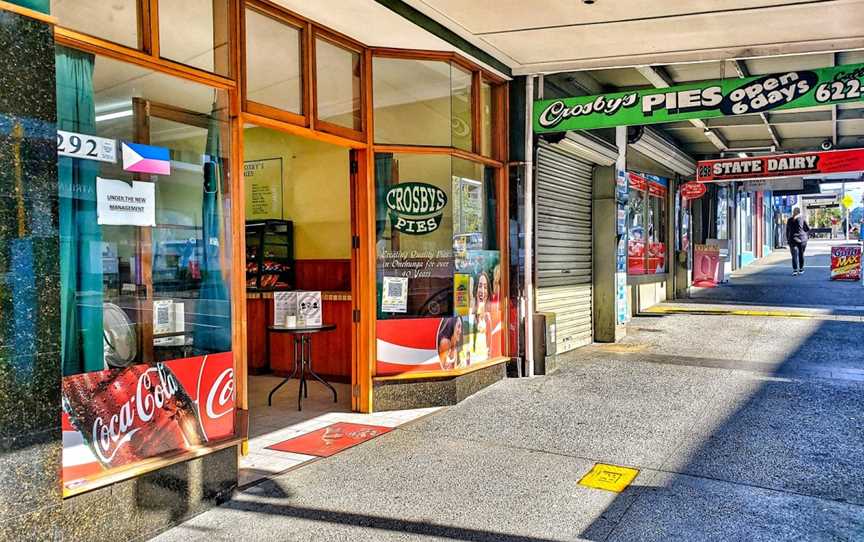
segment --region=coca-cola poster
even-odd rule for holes
[[[226,352],[159,363],[154,365],[140,364],[125,368],[85,373],[64,377],[62,385],[63,469],[63,485],[66,490],[77,489],[115,469],[127,467],[140,461],[198,447],[233,436],[235,431],[235,385],[232,353]]]

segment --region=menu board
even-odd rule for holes
[[[276,219],[283,219],[282,168],[282,158],[273,158],[244,162],[244,176],[246,216],[247,220]]]

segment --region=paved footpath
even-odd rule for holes
[[[754,308],[746,297],[756,291],[776,311],[795,304],[795,316],[730,315],[717,311],[651,313],[634,319],[623,343],[583,348],[569,355],[558,372],[548,377],[505,380],[462,402],[341,454],[310,464],[237,494],[235,499],[159,536],[158,541],[383,541],[398,540],[481,541],[784,540],[829,541],[864,540],[864,327],[860,285],[832,285],[816,275],[828,272],[816,260],[803,278],[819,289],[844,289],[842,315],[800,281],[786,286],[788,298],[776,292],[764,293],[787,273],[788,259],[779,254],[747,271],[743,294],[701,300],[716,308],[725,302]],[[635,482],[620,494],[584,487],[577,483],[597,461],[639,468]]]

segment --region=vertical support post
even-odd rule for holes
[[[534,202],[533,125],[532,126],[533,107],[534,81],[533,75],[526,78],[525,125],[525,200],[524,204],[525,216],[523,236],[524,242],[524,263],[525,267],[524,280],[524,287],[525,305],[524,309],[525,343],[525,376],[534,377],[534,326],[533,322],[534,308]]]

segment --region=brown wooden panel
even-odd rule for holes
[[[252,374],[260,374],[268,370],[268,365],[266,357],[266,328],[268,324],[269,304],[267,299],[247,299],[246,304],[247,326],[247,360],[248,371]]]
[[[351,300],[330,301],[332,300],[323,300],[323,320],[328,323],[335,323],[337,327],[332,331],[312,335],[312,367],[315,372],[330,380],[342,382],[350,382],[351,374]],[[288,376],[293,368],[293,335],[285,333],[270,333],[270,365],[274,373],[280,376]]]
[[[304,290],[350,292],[351,288],[351,263],[349,258],[344,260],[295,260],[295,269],[297,288]]]

